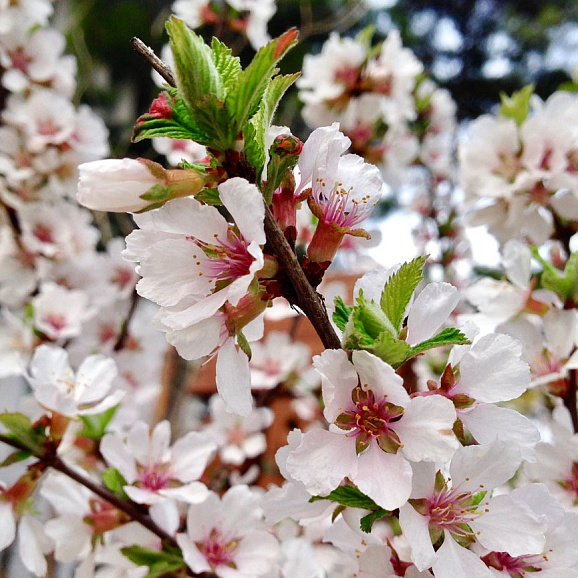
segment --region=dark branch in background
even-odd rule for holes
[[[178,547],[175,539],[161,528],[151,519],[147,513],[131,503],[118,497],[109,490],[71,468],[56,455],[34,455],[42,464],[64,474],[90,490],[95,494],[112,505],[125,513],[132,519],[136,521],[156,535],[162,540],[167,542],[171,546]],[[16,440],[8,436],[0,434],[0,441],[22,451],[30,452],[30,449]]]
[[[310,284],[306,277],[296,256],[267,205],[265,207],[265,218],[264,225],[268,243],[273,247],[278,261],[283,268],[295,291],[297,304],[309,319],[319,336],[324,346],[329,349],[337,349],[341,348],[340,340],[331,324],[324,305],[320,296]],[[133,37],[132,45],[171,86],[175,86],[174,77],[170,69],[155,55],[153,51],[138,39]]]
[[[578,417],[577,394],[577,374],[578,370],[574,369],[570,369],[568,389],[566,394],[563,399],[565,405],[569,411],[571,418],[573,429],[575,433],[578,433]]]
[[[129,336],[129,324],[133,317],[137,307],[139,300],[139,295],[134,288],[131,295],[130,305],[129,310],[126,317],[123,322],[120,333],[114,346],[113,351],[117,352],[123,349]]]
[[[176,86],[175,79],[170,68],[155,55],[154,51],[138,38],[134,37],[131,40],[131,44],[134,50],[140,54],[163,78],[172,87]]]

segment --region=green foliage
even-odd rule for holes
[[[79,416],[83,424],[83,429],[79,432],[79,436],[98,441],[105,435],[107,427],[119,407],[115,406],[110,408],[101,414]]]
[[[345,328],[350,316],[353,307],[345,304],[342,298],[338,296],[334,299],[335,309],[333,315],[333,320],[337,326],[341,331],[345,331]]]
[[[225,94],[229,92],[232,87],[236,84],[238,77],[242,70],[240,59],[232,55],[232,50],[214,36],[212,42],[212,55],[215,66],[221,78],[224,88]]]
[[[507,96],[504,92],[500,93],[501,105],[499,109],[499,113],[502,117],[509,118],[515,121],[518,126],[522,125],[528,116],[530,105],[530,99],[534,92],[534,85],[530,84],[520,90],[513,93],[512,96]]]
[[[34,455],[41,455],[44,451],[44,446],[47,440],[46,436],[40,427],[34,428],[30,419],[26,415],[16,412],[0,414],[0,423],[9,430],[10,433],[6,435],[24,446]]]
[[[370,533],[372,529],[373,524],[380,519],[390,514],[391,513],[382,508],[378,508],[378,509],[365,516],[360,519],[360,527],[362,531],[366,533]]]
[[[423,256],[403,264],[395,273],[390,276],[382,291],[379,305],[365,297],[361,290],[354,307],[347,307],[340,298],[336,299],[336,310],[334,314],[334,320],[340,329],[344,332],[343,347],[347,349],[363,349],[375,355],[393,367],[398,368],[406,361],[432,348],[453,345],[459,345],[471,343],[457,328],[445,328],[435,336],[411,347],[405,340],[403,325],[408,306],[416,289],[423,278],[423,268],[428,256]]]
[[[572,253],[568,259],[563,272],[559,270],[543,259],[539,253],[537,248],[533,246],[532,251],[533,256],[541,263],[543,270],[541,277],[541,283],[543,287],[552,291],[558,295],[563,301],[574,299],[578,293],[578,252]]]
[[[32,456],[32,453],[29,451],[25,451],[17,451],[10,454],[0,463],[0,468],[7,467],[14,464],[24,460]]]
[[[296,29],[291,29],[279,37],[273,40],[259,50],[247,68],[239,74],[237,83],[227,96],[226,103],[231,119],[238,131],[242,129],[248,121],[257,111],[272,77],[277,73],[276,65],[283,57],[296,43],[298,33]]]
[[[186,569],[186,565],[179,550],[175,548],[158,551],[136,545],[121,548],[122,554],[135,564],[139,566],[148,566],[149,571],[144,578],[159,578],[166,575],[172,575],[178,571]]]
[[[391,322],[395,331],[397,336],[400,331],[407,307],[415,290],[423,279],[423,268],[427,259],[427,255],[424,255],[402,265],[387,281],[382,292],[380,302],[381,308]]]
[[[310,502],[321,500],[329,500],[337,503],[346,506],[364,509],[379,509],[380,507],[370,498],[364,494],[354,485],[341,485],[326,496],[315,496],[310,499]]]
[[[128,499],[128,497],[124,491],[124,486],[126,486],[127,482],[122,474],[116,469],[111,467],[105,470],[102,475],[102,480],[105,486],[111,491],[118,497],[122,499]]]

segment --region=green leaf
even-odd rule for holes
[[[345,331],[345,327],[354,308],[345,304],[343,300],[340,296],[336,296],[334,300],[335,308],[333,315],[333,320],[337,326],[341,331]]]
[[[360,519],[360,527],[362,531],[366,533],[370,533],[372,529],[373,524],[378,520],[386,516],[391,513],[384,509],[380,508],[376,510],[365,516]]]
[[[169,35],[170,46],[174,57],[175,66],[176,84],[179,91],[190,110],[194,110],[198,102],[202,100],[207,94],[212,94],[220,99],[224,99],[224,86],[218,69],[213,58],[213,53],[210,47],[206,45],[203,39],[186,26],[185,22],[173,15],[166,24],[166,28]]]
[[[365,325],[365,324],[369,317],[367,309],[364,310],[361,306],[354,306],[350,318],[346,325],[343,340],[343,347],[346,349],[368,349],[373,345],[374,339],[369,333]]]
[[[375,25],[371,24],[364,27],[361,31],[356,34],[355,39],[356,43],[360,44],[364,46],[367,51],[371,48],[372,41],[376,31]]]
[[[83,424],[83,429],[79,432],[79,436],[88,438],[94,440],[100,440],[105,435],[107,427],[119,407],[118,405],[110,408],[101,414],[79,416]]]
[[[404,341],[396,338],[388,331],[384,331],[374,342],[371,347],[367,347],[366,349],[390,365],[395,368],[399,367],[411,354],[411,346]]]
[[[186,565],[179,551],[175,548],[170,549],[170,551],[158,551],[136,545],[121,548],[122,554],[135,564],[139,566],[149,566],[149,572],[144,578],[159,578],[165,575],[170,575],[182,569],[186,569]]]
[[[541,276],[541,283],[544,288],[552,291],[558,295],[565,301],[574,297],[578,290],[578,252],[572,253],[567,262],[563,273],[541,257],[536,247],[532,247],[532,254],[541,264],[543,268]]]
[[[244,128],[245,140],[245,153],[249,162],[256,169],[258,183],[261,178],[266,160],[265,149],[265,138],[280,100],[286,91],[299,77],[299,73],[291,75],[277,76],[267,85],[261,102],[257,111]],[[296,164],[298,157],[284,157],[288,161],[282,169],[278,171],[279,175],[278,179],[270,179],[272,175],[268,174],[268,180],[265,198],[267,204],[270,204],[272,195],[284,175],[285,171],[289,170]]]
[[[276,65],[280,60],[296,43],[298,33],[297,29],[291,29],[279,37],[273,40],[259,50],[247,68],[239,74],[236,84],[227,95],[226,105],[239,132],[257,111],[267,87],[270,83],[272,76],[277,73]]]
[[[105,486],[110,490],[117,496],[123,499],[128,499],[128,497],[124,490],[124,486],[128,485],[126,480],[122,474],[116,469],[111,467],[105,470],[102,474],[102,480]]]
[[[17,412],[0,414],[0,423],[6,427],[11,433],[13,438],[18,441],[35,455],[41,455],[44,451],[44,445],[47,439],[45,435],[35,430],[32,425],[31,421],[26,415]]]
[[[222,151],[232,148],[233,144],[234,138],[230,130],[230,123],[227,110],[223,102],[217,98],[215,94],[207,94],[202,100],[198,102],[193,112],[195,120],[201,130],[207,135],[209,142],[201,144],[206,144],[212,148]]]
[[[373,500],[364,494],[354,485],[341,485],[326,496],[315,496],[310,499],[310,502],[321,500],[329,500],[340,504],[346,506],[364,509],[375,510],[380,508]]]
[[[395,273],[390,276],[383,289],[380,302],[381,308],[390,321],[396,333],[396,337],[399,335],[407,307],[416,288],[423,279],[423,268],[428,256],[424,255],[403,264]]]
[[[146,138],[165,137],[179,139],[189,139],[204,145],[211,144],[211,139],[198,125],[186,104],[180,95],[177,89],[173,88],[165,92],[167,101],[171,110],[171,118],[160,118],[156,115],[146,113],[138,119],[133,131],[132,142],[138,142]]]
[[[241,330],[237,330],[236,335],[237,339],[237,343],[241,349],[247,356],[250,360],[252,356],[252,353],[250,345],[247,339]]]
[[[223,204],[219,196],[218,189],[214,188],[204,188],[204,189],[195,195],[194,195],[196,199],[207,204],[215,206],[222,206]]]
[[[32,456],[32,452],[20,450],[12,453],[7,456],[0,464],[0,468],[6,467],[24,460]]]
[[[433,348],[451,345],[466,345],[472,343],[461,331],[456,328],[450,328],[452,327],[444,329],[435,336],[416,345],[411,348],[411,355],[412,357],[422,352]]]
[[[214,36],[212,39],[212,54],[214,63],[223,83],[225,94],[236,84],[238,77],[242,70],[239,57],[232,56],[232,50]]]
[[[503,117],[513,119],[519,127],[524,121],[525,121],[528,115],[530,107],[530,100],[535,88],[533,84],[530,84],[509,96],[504,93],[500,93],[501,103],[499,110],[499,114]]]

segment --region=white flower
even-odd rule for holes
[[[120,472],[128,483],[123,488],[127,495],[135,502],[147,504],[159,504],[170,498],[191,503],[198,503],[206,498],[208,491],[205,485],[198,481],[216,448],[215,444],[208,435],[196,432],[190,432],[178,440],[170,447],[171,428],[169,421],[162,421],[149,433],[149,427],[144,421],[133,424],[124,441],[118,434],[108,434],[102,439],[100,449],[106,461]]]
[[[100,355],[91,355],[84,360],[75,375],[69,364],[67,352],[61,348],[42,345],[36,349],[30,365],[29,374],[27,378],[39,403],[50,410],[71,417],[79,415],[96,414],[101,413],[117,404],[124,395],[122,391],[111,391],[113,381],[117,374],[116,366],[113,360]]]
[[[519,465],[520,459],[517,449],[498,440],[494,444],[483,446],[471,446],[460,448],[452,459],[448,477],[441,480],[434,464],[424,463],[414,464],[414,484],[409,502],[400,508],[400,523],[403,533],[411,545],[413,562],[422,571],[432,566],[436,578],[454,578],[458,576],[489,578],[492,574],[478,556],[463,546],[476,541],[487,549],[507,553],[512,556],[542,553],[545,541],[543,518],[534,514],[530,508],[507,495],[489,496],[492,490],[512,477]],[[444,534],[443,544],[435,552],[433,544]]]
[[[220,578],[272,576],[278,549],[278,542],[261,521],[261,512],[255,497],[247,486],[237,485],[230,489],[220,498],[214,493],[210,493],[204,502],[190,506],[187,517],[187,534],[177,534],[177,542],[182,550],[185,561],[194,573],[211,572]]]
[[[286,466],[292,478],[302,481],[312,494],[328,495],[346,476],[364,493],[385,509],[392,510],[403,505],[410,495],[412,475],[410,461],[442,461],[450,458],[459,445],[452,431],[456,411],[450,401],[437,396],[410,398],[403,386],[403,381],[390,366],[368,352],[354,350],[351,364],[344,350],[328,350],[314,359],[314,365],[322,376],[323,398],[325,404],[324,415],[330,424],[330,431],[313,430],[305,434],[298,448],[290,452]]]

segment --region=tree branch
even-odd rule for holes
[[[337,349],[341,348],[340,340],[332,326],[321,298],[308,281],[295,254],[283,234],[269,207],[265,204],[265,220],[264,225],[268,243],[273,247],[276,257],[283,268],[293,287],[297,298],[296,303],[309,319],[319,336],[324,346],[329,349]],[[133,38],[131,42],[133,46],[139,53],[171,86],[175,86],[174,77],[169,67],[156,56],[153,51],[137,38]]]
[[[64,474],[74,480],[88,489],[98,496],[125,513],[132,519],[136,521],[173,547],[178,547],[175,539],[161,528],[143,511],[131,503],[118,497],[108,489],[79,473],[66,464],[61,458],[56,455],[37,455],[33,454],[33,456],[45,465]],[[30,452],[30,449],[20,442],[6,435],[0,434],[0,441],[22,451]]]

